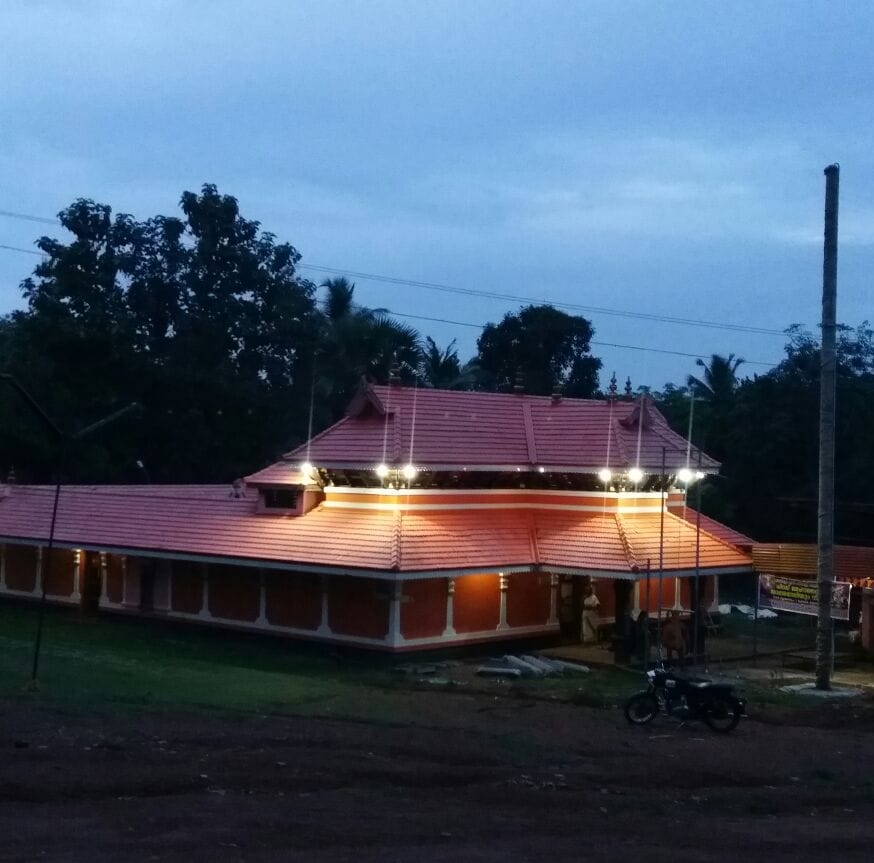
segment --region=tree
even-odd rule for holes
[[[693,442],[722,460],[721,479],[703,486],[703,511],[762,541],[815,542],[817,526],[818,417],[820,358],[816,337],[798,327],[791,327],[783,361],[767,373],[736,381],[737,360],[732,356],[712,359],[701,379],[688,377],[701,401],[696,402]],[[855,329],[841,327],[838,342],[836,476],[836,541],[846,543],[870,542],[870,519],[874,509],[874,441],[869,430],[874,427],[874,333],[866,323]],[[656,399],[676,431],[686,434],[689,408],[685,389],[668,384]]]
[[[355,285],[343,277],[325,280],[321,285],[326,291],[320,334],[320,348],[317,360],[320,401],[328,408],[326,422],[337,419],[349,404],[362,377],[384,384],[388,382],[391,370],[395,367],[404,383],[415,381],[422,358],[419,333],[413,327],[397,322],[383,309],[371,309],[354,302]]]
[[[709,365],[699,358],[695,364],[705,369],[701,379],[690,374],[687,379],[687,385],[695,396],[714,403],[729,403],[733,397],[738,384],[737,371],[740,365],[744,363],[743,358],[736,358],[732,352],[726,357],[716,354],[712,355]]]
[[[298,252],[240,215],[237,200],[206,184],[199,193],[185,192],[181,200],[183,218],[156,217],[141,223],[124,214],[112,216],[110,207],[81,199],[59,214],[62,224],[74,237],[69,244],[43,237],[38,244],[48,257],[22,285],[28,309],[11,317],[12,335],[4,340],[5,366],[28,384],[53,413],[74,425],[135,399],[144,406],[138,427],[114,430],[108,460],[98,461],[98,448],[78,459],[73,469],[88,479],[124,479],[133,474],[135,461],[141,457],[156,481],[229,480],[263,464],[305,434],[307,423],[298,406],[308,401],[313,356],[319,332],[313,285],[297,275]],[[31,469],[44,475],[46,465],[34,457]]]
[[[589,321],[582,317],[567,314],[547,305],[523,307],[518,313],[508,313],[499,324],[487,323],[478,341],[476,363],[481,371],[480,387],[490,389],[507,390],[512,388],[518,376],[522,378],[526,391],[535,394],[548,395],[559,385],[567,396],[583,398],[591,397],[597,391],[597,375],[602,362],[590,354],[590,344],[594,331]]]
[[[441,350],[431,337],[427,337],[420,370],[421,379],[426,386],[439,389],[462,389],[472,384],[475,376],[468,371],[462,370],[457,351],[455,347],[456,342],[454,338],[446,348]]]

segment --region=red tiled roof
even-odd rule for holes
[[[320,467],[369,468],[377,464],[402,465],[410,462],[431,469],[451,468],[490,469],[514,467],[596,471],[606,466],[619,470],[637,466],[652,472],[661,468],[663,453],[668,470],[675,470],[687,464],[686,440],[672,430],[649,398],[636,402],[573,399],[511,394],[472,392],[368,385],[355,397],[348,416],[284,457],[295,464],[307,458]],[[720,464],[704,455],[701,469],[714,473]],[[691,463],[699,463],[695,452]]]
[[[484,509],[407,511],[386,506],[344,508],[325,504],[302,516],[256,513],[256,500],[204,494],[184,496],[161,487],[95,488],[67,486],[62,489],[55,536],[58,545],[120,551],[270,563],[293,567],[380,572],[476,571],[534,567],[629,574],[644,570],[648,558],[654,571],[658,565],[660,520],[657,512],[627,514],[502,507]],[[0,538],[44,543],[49,529],[53,497],[52,487],[0,488]],[[687,571],[695,566],[695,529],[670,513],[665,515],[664,570]],[[749,568],[750,558],[702,530],[700,550],[701,568]]]
[[[817,576],[818,547],[814,544],[768,543],[759,543],[752,546],[752,557],[757,570],[768,573],[812,578]],[[866,579],[874,578],[874,548],[835,545],[834,550],[834,567],[836,580],[857,583]]]
[[[702,530],[717,537],[727,543],[748,552],[752,549],[755,543],[751,538],[704,514],[700,514],[700,524]],[[670,504],[670,510],[677,516],[682,518],[694,526],[699,515],[697,511],[687,506]]]

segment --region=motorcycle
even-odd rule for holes
[[[634,725],[644,725],[652,721],[660,711],[683,720],[701,719],[714,731],[726,733],[734,729],[745,712],[745,701],[735,695],[733,684],[715,683],[709,680],[680,677],[661,665],[647,671],[648,688],[631,696],[625,704],[624,711],[627,720]]]

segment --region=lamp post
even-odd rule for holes
[[[0,373],[0,380],[16,391],[55,439],[58,447],[55,468],[55,483],[51,517],[47,543],[46,565],[40,569],[41,589],[31,675],[31,685],[35,685],[37,680],[43,625],[47,581],[51,566],[63,471],[65,467],[69,449],[72,444],[94,431],[138,409],[138,405],[133,403],[73,433],[64,432],[51,418],[27,390],[10,373]]]

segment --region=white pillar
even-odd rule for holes
[[[267,626],[268,622],[266,612],[266,577],[263,569],[259,569],[259,613],[255,624],[262,626]]]
[[[713,581],[713,599],[708,611],[713,612],[719,610],[719,575],[713,575],[711,577]]]
[[[633,598],[633,611],[635,620],[638,618],[641,610],[640,603],[640,582],[638,581],[634,583]]]
[[[678,577],[674,577],[674,583],[675,599],[673,607],[674,610],[682,610],[682,600],[681,579]]]
[[[507,621],[507,599],[508,581],[507,576],[503,573],[499,573],[500,606],[498,630],[504,630],[509,628]]]
[[[44,555],[44,547],[39,546],[37,550],[37,556],[36,569],[35,584],[32,593],[35,596],[40,596],[44,576],[43,569],[43,562],[46,555]]]
[[[212,615],[209,608],[209,571],[208,564],[202,564],[203,579],[202,584],[202,606],[200,611],[198,617],[205,619],[211,619]]]
[[[321,619],[320,624],[317,630],[317,634],[331,635],[332,631],[329,624],[329,609],[328,576],[321,576]]]
[[[403,583],[398,581],[391,584],[390,589],[389,622],[387,639],[389,644],[392,646],[400,645],[404,640],[401,630],[401,605],[403,597]]]
[[[79,602],[81,598],[81,585],[82,563],[84,552],[79,549],[73,551],[74,564],[73,579],[73,584],[72,601]]]
[[[549,612],[548,625],[556,625],[559,623],[558,614],[558,600],[559,576],[554,573],[549,573],[550,593],[550,608]]]
[[[122,594],[121,601],[122,605],[126,605],[128,600],[128,560],[127,556],[120,556],[119,563],[121,572]]]
[[[102,606],[106,605],[108,601],[107,585],[108,575],[107,556],[105,552],[99,552],[99,568],[101,588],[99,601],[99,605]]]
[[[454,626],[454,604],[455,582],[455,578],[447,578],[447,585],[446,608],[446,621],[443,636],[452,636],[456,634]]]

